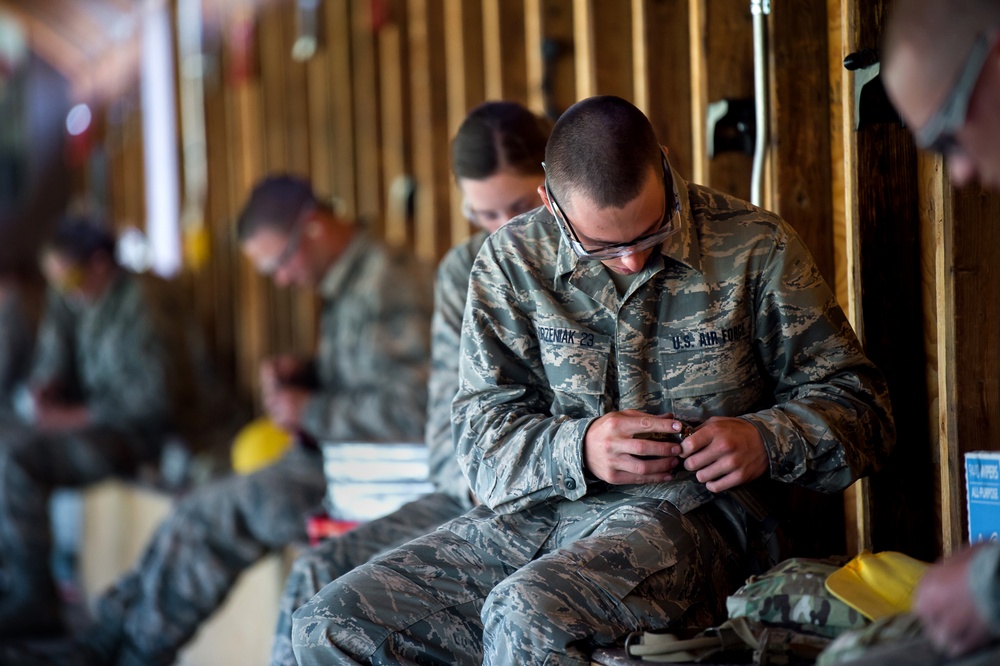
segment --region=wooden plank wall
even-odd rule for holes
[[[272,171],[288,170],[310,175],[318,191],[333,196],[347,216],[368,218],[378,234],[432,262],[470,233],[448,167],[448,141],[469,108],[486,99],[511,98],[553,118],[577,99],[593,94],[624,95],[647,112],[678,171],[700,182],[748,198],[752,159],[742,153],[707,154],[705,113],[713,100],[753,97],[751,3],[714,0],[322,0],[318,51],[304,63],[290,58],[296,27],[294,3],[279,2],[234,16],[205,42],[212,68],[205,85],[209,180],[206,214],[212,242],[211,260],[189,277],[221,363],[249,396],[255,392],[257,363],[264,354],[312,348],[316,307],[312,296],[274,289],[240,258],[230,227],[253,182]],[[857,48],[878,46],[887,1],[831,0],[797,5],[793,12],[778,2],[768,20],[771,118],[765,201],[799,231],[892,384],[901,444],[889,469],[848,493],[846,530],[841,497],[800,499],[805,516],[828,533],[814,543],[829,550],[896,547],[927,558],[960,542],[963,532],[961,453],[1000,443],[1000,356],[992,342],[998,329],[1000,282],[996,225],[982,222],[1000,212],[998,200],[975,189],[952,194],[939,159],[918,157],[904,128],[892,125],[853,131],[853,76],[842,69],[843,56]],[[136,99],[129,97],[108,112],[119,121],[105,133],[113,214],[117,219],[142,220],[141,130]]]

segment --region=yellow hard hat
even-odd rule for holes
[[[293,439],[291,434],[282,429],[267,417],[261,417],[244,426],[237,434],[234,439],[231,451],[231,459],[233,470],[241,474],[247,474],[267,466],[278,460],[292,444]]]
[[[830,593],[868,618],[874,620],[910,610],[914,592],[929,565],[899,552],[885,551],[875,554],[864,550],[845,565],[828,576],[825,585]]]

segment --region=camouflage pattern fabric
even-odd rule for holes
[[[341,536],[329,539],[296,558],[286,582],[279,604],[279,612],[270,662],[272,666],[296,666],[292,643],[292,614],[328,584],[376,555],[430,532],[449,520],[462,514],[466,509],[450,494],[434,493],[407,504],[392,514],[362,525]]]
[[[969,586],[980,614],[985,618],[993,634],[1000,639],[1000,544],[995,543],[990,545],[981,547],[970,562],[968,576]]]
[[[793,558],[783,562],[766,574],[750,577],[744,585],[727,599],[727,611],[730,618],[745,617],[753,620],[832,638],[847,630],[863,627],[869,623],[865,617],[827,591],[824,584],[827,577],[840,567],[834,564],[807,558]]]
[[[39,336],[37,361],[32,374],[33,380],[55,383],[86,406],[92,418],[89,427],[66,432],[41,433],[24,426],[9,426],[0,431],[0,588],[0,633],[17,634],[50,628],[54,623],[56,603],[48,565],[51,541],[47,499],[52,488],[85,486],[110,476],[130,476],[143,462],[155,459],[167,435],[184,433],[186,423],[197,420],[196,409],[186,414],[190,401],[200,395],[195,381],[199,355],[191,345],[193,332],[170,304],[159,282],[122,273],[97,302],[89,306],[72,308],[52,292]]]
[[[430,476],[438,492],[408,504],[392,514],[359,527],[342,537],[329,540],[297,558],[285,586],[280,605],[271,659],[272,666],[297,664],[292,649],[292,614],[326,585],[377,554],[427,533],[470,508],[472,504],[468,484],[456,461],[452,438],[451,403],[458,388],[458,347],[470,273],[476,254],[487,236],[486,232],[479,232],[447,253],[438,267],[431,329],[432,333],[431,370],[428,388],[428,405],[425,435],[430,461]]]
[[[499,515],[482,505],[430,534],[376,558],[326,587],[294,615],[294,652],[300,665],[373,663],[470,664],[522,664],[537,663],[564,664],[589,664],[590,641],[608,644],[640,625],[670,618],[686,630],[707,626],[721,613],[724,596],[737,582],[728,563],[739,556],[730,532],[720,528],[713,507],[707,506],[682,515],[667,502],[609,491],[573,502],[549,502],[515,515]],[[476,534],[481,531],[507,531],[516,546],[519,527],[536,531],[538,549],[502,551]]]
[[[461,367],[462,387],[456,402],[456,447],[476,496],[502,514],[554,497],[575,500],[589,492],[580,443],[590,422],[606,412],[631,408],[654,414],[672,412],[680,419],[696,425],[714,415],[742,416],[760,431],[770,460],[770,478],[825,492],[840,491],[881,465],[896,437],[885,379],[864,354],[843,313],[800,238],[780,218],[727,195],[680,180],[676,173],[681,207],[679,229],[652,255],[621,301],[602,264],[578,261],[544,207],[510,224],[487,240],[474,267],[463,333]],[[714,499],[711,493],[689,475],[672,482],[628,487],[626,493],[667,499],[684,511]]]
[[[314,366],[320,392],[309,402],[303,417],[304,430],[318,439],[341,441],[418,441],[422,437],[426,418],[431,318],[433,307],[432,277],[427,268],[412,257],[378,243],[365,232],[359,231],[318,287],[322,303],[319,340]]]
[[[631,408],[656,414],[671,412],[695,425],[714,415],[742,416],[760,431],[770,460],[770,478],[825,491],[837,491],[880,466],[895,439],[885,380],[867,358],[801,240],[780,218],[713,190],[683,183],[675,173],[681,208],[679,230],[662,244],[621,296],[603,264],[578,261],[544,207],[514,220],[486,240],[474,266],[462,332],[459,393],[452,409],[459,460],[482,507],[336,581],[295,615],[296,654],[302,663],[410,662],[422,654],[421,663],[583,664],[591,647],[695,616],[704,627],[721,618],[721,598],[699,596],[711,583],[722,596],[736,588],[702,561],[676,561],[677,544],[694,539],[687,515],[722,501],[687,474],[667,483],[608,488],[584,471],[581,443],[589,423],[606,412]],[[715,552],[741,580],[740,554],[729,548]],[[713,527],[727,525],[717,513],[711,515]]]
[[[905,643],[916,641],[920,644],[920,652],[930,659],[930,663],[943,663],[942,657],[937,655],[929,642],[922,638],[922,628],[919,618],[912,614],[904,613],[879,619],[863,628],[843,633],[828,646],[819,657],[816,663],[822,666],[829,666],[836,664],[849,663],[864,656],[874,656],[873,649],[877,645],[890,646],[894,649]],[[878,663],[905,663],[888,661]]]
[[[15,393],[27,380],[35,345],[36,330],[40,316],[40,299],[36,297],[36,288],[32,285],[23,285],[13,280],[0,288],[0,426],[20,421],[15,412],[14,401]]]
[[[102,655],[104,664],[172,664],[179,649],[222,601],[239,574],[264,554],[305,539],[305,514],[318,507],[324,495],[325,481],[320,454],[298,447],[272,466],[253,474],[228,478],[209,484],[183,500],[161,526],[136,567],[97,602],[97,626],[86,636],[92,650]],[[321,394],[309,403],[306,429],[321,439],[414,441],[423,434],[426,392],[431,291],[429,275],[413,262],[391,252],[362,233],[358,235],[324,279],[320,289],[323,298],[319,348],[314,366]]]
[[[435,284],[435,307],[432,323],[432,369],[428,387],[429,401],[425,439],[429,448],[431,478],[439,492],[448,493],[467,508],[471,508],[469,485],[456,457],[452,429],[451,404],[458,391],[459,349],[462,323],[472,266],[478,252],[488,235],[485,231],[480,231],[448,252],[440,263]]]

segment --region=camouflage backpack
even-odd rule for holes
[[[670,634],[648,631],[635,634],[626,642],[625,651],[630,657],[652,662],[669,663],[685,662],[708,663],[724,660],[728,663],[780,664],[812,663],[833,639],[845,631],[867,626],[867,619],[828,592],[825,586],[825,579],[842,564],[826,560],[793,558],[784,561],[762,575],[751,576],[743,586],[727,599],[728,621],[717,627],[710,628],[689,639],[680,639]]]

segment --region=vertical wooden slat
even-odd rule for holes
[[[827,38],[827,12],[824,4],[808,3],[796,7],[776,2],[769,17],[768,28],[771,54],[770,81],[770,142],[774,179],[774,210],[792,225],[803,239],[815,258],[821,273],[830,284],[834,283],[833,229],[830,178],[830,138],[828,84],[828,68],[823,65],[828,57]]]
[[[952,221],[953,215],[952,189],[945,176],[942,158],[925,154],[920,156],[918,170],[924,205],[921,206],[922,280],[925,308],[925,335],[928,363],[928,387],[935,391],[930,400],[927,421],[932,447],[932,464],[938,469],[932,493],[936,500],[936,513],[941,519],[938,545],[946,555],[960,540],[962,498],[949,492],[948,488],[957,488],[960,476],[957,446],[958,432],[956,401],[958,378],[955,371],[955,305]]]
[[[934,560],[936,552],[934,530],[927,527],[934,514],[934,503],[927,489],[935,487],[927,422],[918,416],[928,413],[926,354],[923,341],[923,306],[920,291],[920,235],[915,147],[907,129],[895,124],[875,124],[856,131],[852,127],[845,138],[851,147],[845,151],[848,180],[856,179],[851,186],[853,200],[847,211],[850,232],[853,236],[855,284],[864,288],[853,290],[855,317],[860,313],[866,351],[888,380],[896,421],[898,443],[884,469],[868,481],[867,499],[870,509],[871,546],[878,550],[900,550],[920,559]],[[847,49],[873,48],[879,44],[888,2],[849,1],[848,18],[843,22]],[[845,98],[846,116],[853,119],[853,89]],[[854,76],[848,75],[844,82],[852,87]],[[869,537],[863,533],[858,540],[862,543]]]
[[[305,64],[305,83],[307,91],[308,127],[308,136],[311,144],[309,173],[315,190],[324,195],[335,192],[334,167],[335,142],[334,138],[331,93],[328,77],[331,68],[330,43],[330,35],[326,28],[325,15],[325,5],[320,5],[319,11],[320,39],[316,53]]]
[[[545,115],[554,120],[564,110],[577,100],[574,52],[573,0],[525,0],[525,13],[528,84],[527,105],[534,112]]]
[[[697,181],[744,199],[750,196],[751,157],[742,153],[730,152],[717,155],[710,160],[707,155],[707,129],[704,119],[709,104],[725,98],[736,99],[753,97],[752,27],[749,2],[734,3],[730,0],[694,0],[691,9],[692,83],[695,88],[692,107],[694,134],[694,172]]]
[[[407,174],[410,157],[411,132],[409,111],[410,101],[408,78],[404,76],[407,57],[404,50],[406,29],[404,8],[401,0],[393,2],[393,20],[380,29],[378,40],[381,90],[382,162],[386,216],[385,237],[388,242],[401,246],[412,246],[413,236],[409,223],[405,193],[400,189]]]
[[[524,4],[523,0],[482,0],[484,61],[486,94],[487,99],[500,99],[527,104],[527,70],[525,46],[525,37]]]
[[[445,35],[447,103],[448,107],[447,122],[449,139],[453,137],[470,109],[485,100],[485,59],[483,34],[484,30],[483,4],[464,0],[445,0]],[[462,196],[457,187],[451,186],[450,191],[450,214],[451,226],[448,240],[450,244],[459,242],[468,236],[471,228],[461,211]]]
[[[594,51],[594,34],[593,17],[591,9],[591,0],[573,0],[573,7],[572,11],[576,92],[580,100],[597,94],[596,65],[593,55]]]
[[[616,95],[630,100],[634,99],[633,80],[631,5],[623,3],[610,3],[591,0],[575,0],[573,7],[577,76],[577,92],[581,98],[599,94]]]
[[[282,7],[281,18],[283,52],[279,55],[284,63],[284,84],[286,105],[284,133],[287,137],[288,168],[291,172],[303,175],[310,174],[311,156],[310,114],[307,83],[308,72],[306,63],[297,61],[292,56],[292,49],[297,37],[296,7],[293,3]]]
[[[635,102],[634,81],[632,4],[626,2],[610,3],[597,0],[590,3],[591,11],[591,28],[593,51],[595,94],[604,95],[615,95]]]
[[[330,91],[332,107],[332,120],[334,139],[334,189],[332,193],[337,199],[344,215],[352,218],[357,214],[358,208],[354,154],[355,150],[355,122],[352,99],[353,78],[351,63],[351,18],[348,0],[327,0],[325,5],[330,67],[328,86]]]
[[[270,172],[286,172],[290,167],[287,142],[289,134],[283,129],[288,126],[287,111],[288,102],[285,82],[290,50],[285,48],[283,17],[284,6],[273,6],[261,10],[257,33],[259,41],[260,57],[260,78],[263,109],[264,131],[262,138],[265,146],[266,169]]]
[[[426,260],[434,261],[448,248],[450,240],[450,213],[447,149],[447,87],[444,80],[445,65],[443,0],[408,0],[408,30],[413,111],[412,109],[414,163],[413,167],[416,184],[416,254]]]
[[[371,11],[372,3],[367,0],[352,0],[351,7],[353,32],[352,53],[354,112],[357,122],[355,126],[356,144],[356,170],[358,201],[358,215],[367,219],[377,235],[382,235],[383,206],[381,171],[381,145],[378,94],[379,90],[378,75],[379,67]]]
[[[635,102],[649,117],[660,141],[668,147],[671,165],[685,177],[690,178],[692,171],[692,102],[691,59],[689,20],[689,0],[632,0],[634,59],[636,63],[635,81],[636,93]]]
[[[952,504],[945,520],[950,521],[944,534],[947,545],[954,547],[967,534],[966,523],[954,517],[964,509],[964,454],[973,451],[1000,451],[1000,347],[996,342],[1000,317],[1000,232],[996,221],[1000,219],[1000,195],[977,186],[968,186],[956,191],[952,197],[953,213],[950,251],[946,245],[942,271],[947,271],[953,280],[954,308],[950,315],[954,328],[947,340],[955,347],[945,359],[951,360],[953,352],[953,365],[945,371],[955,379],[954,401],[947,404],[948,412],[954,410],[956,437],[949,440],[942,454],[942,481],[947,484],[941,495],[948,495]]]

